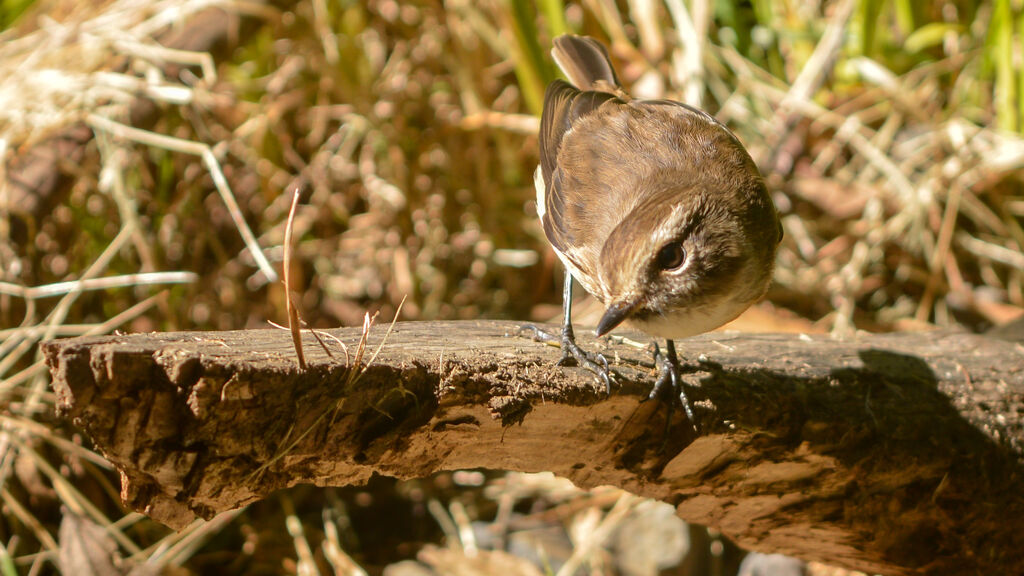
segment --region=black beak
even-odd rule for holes
[[[610,305],[599,322],[596,331],[598,337],[604,336],[619,325],[626,320],[637,306],[637,302],[621,302]]]

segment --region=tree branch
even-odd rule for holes
[[[398,323],[371,366],[348,366],[339,346],[331,359],[305,334],[310,369],[298,371],[287,332],[271,330],[176,333],[77,338],[44,344],[58,399],[58,411],[88,432],[104,455],[123,472],[122,495],[128,505],[174,527],[255,501],[275,490],[300,483],[338,486],[362,483],[375,473],[411,479],[461,467],[554,472],[584,487],[607,484],[672,503],[684,520],[714,526],[743,546],[885,574],[1024,573],[1024,467],[1024,347],[1020,343],[942,332],[862,336],[848,343],[817,336],[710,334],[676,343],[693,372],[686,376],[701,433],[693,432],[677,410],[666,437],[664,403],[642,401],[655,379],[648,352],[623,342],[596,342],[581,333],[581,346],[602,349],[618,373],[616,390],[608,397],[586,371],[555,366],[560,350],[516,336],[518,325],[506,322]],[[362,331],[332,330],[354,356]],[[380,345],[386,329],[377,326],[369,336],[364,363]]]

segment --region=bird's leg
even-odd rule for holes
[[[581,349],[576,342],[571,320],[572,288],[572,275],[566,270],[563,288],[563,307],[564,313],[561,337],[562,355],[559,364],[566,364],[570,359],[574,359],[579,366],[586,368],[595,374],[604,384],[607,392],[611,393],[611,387],[608,364],[604,356],[599,353],[594,354],[588,353]]]
[[[606,390],[610,393],[611,389],[610,372],[607,361],[601,353],[589,353],[581,349],[576,342],[571,320],[572,288],[573,277],[567,269],[565,273],[563,289],[563,324],[559,340],[562,351],[562,357],[559,361],[558,365],[566,365],[570,360],[574,360],[578,365],[585,368],[594,373],[605,386]],[[532,331],[535,340],[548,342],[556,340],[556,336],[547,333],[532,325],[528,325],[521,328]]]
[[[655,342],[654,349],[654,360],[659,369],[660,375],[648,397],[650,399],[658,398],[666,385],[670,385],[673,392],[677,395],[691,425],[695,425],[695,419],[681,379],[681,370],[673,340],[666,339],[666,351],[664,355]],[[668,403],[668,412],[665,429],[671,421],[672,412],[675,406],[674,397]]]

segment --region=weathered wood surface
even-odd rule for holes
[[[298,371],[287,332],[276,330],[144,334],[80,338],[46,343],[44,350],[53,374],[59,412],[83,428],[122,473],[126,504],[174,527],[252,502],[278,489],[300,483],[335,486],[362,483],[374,473],[409,478],[462,467],[554,472],[584,487],[607,484],[672,503],[684,520],[714,526],[746,548],[778,552],[882,574],[1024,574],[1024,345],[967,334],[925,333],[862,336],[845,343],[818,336],[710,334],[680,342],[680,353],[695,370],[687,376],[701,433],[690,432],[678,411],[669,436],[664,438],[665,405],[641,401],[654,379],[648,352],[621,342],[597,342],[581,333],[581,345],[602,349],[620,375],[610,397],[581,369],[555,367],[559,349],[515,336],[517,324],[507,322],[397,323],[372,366],[349,369],[341,352],[332,360],[306,335],[309,371]],[[331,330],[354,353],[361,329]],[[372,329],[364,365],[385,335],[386,325]]]

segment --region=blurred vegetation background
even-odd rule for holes
[[[461,484],[452,475],[408,483],[381,480],[362,491],[295,489],[236,514],[175,534],[119,507],[116,475],[71,426],[55,420],[47,374],[36,345],[44,339],[98,332],[262,327],[285,318],[280,268],[289,187],[302,185],[304,198],[295,222],[297,302],[311,327],[360,325],[367,310],[389,319],[404,296],[403,320],[496,317],[546,321],[558,315],[560,269],[536,221],[532,182],[541,96],[557,72],[548,54],[551,38],[566,31],[592,35],[607,43],[624,84],[638,97],[679,99],[709,110],[736,132],[762,168],[783,217],[786,234],[769,298],[736,324],[743,329],[806,331],[901,330],[949,327],[980,331],[1024,315],[1024,139],[1024,6],[1016,0],[846,0],[799,2],[700,0],[474,1],[0,0],[0,487],[0,574],[53,572],[77,533],[121,567],[145,565],[157,572],[356,573],[360,563],[373,572],[442,539],[444,519],[492,521],[518,481],[536,487],[514,496],[517,514],[578,502],[552,524],[574,527],[618,501],[587,492],[556,492],[545,483],[490,474]],[[734,574],[741,553],[703,531],[719,559],[664,568],[666,574]],[[599,545],[585,558],[594,574],[629,573],[603,557]],[[570,556],[590,532],[567,528]],[[577,317],[584,324],[598,309],[583,305]],[[410,519],[406,529],[389,525],[396,516]],[[342,548],[357,560],[345,569]]]

